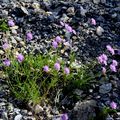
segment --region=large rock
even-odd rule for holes
[[[81,102],[82,101],[77,102],[72,112],[71,119],[74,120],[89,120],[91,118],[95,117],[94,107],[96,107],[96,101],[94,100],[88,100]]]

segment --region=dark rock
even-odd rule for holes
[[[95,117],[94,107],[96,107],[96,101],[94,100],[88,100],[81,102],[82,101],[77,102],[72,112],[72,120],[87,120],[92,118]]]
[[[104,84],[100,86],[99,92],[103,94],[105,94],[111,91],[112,87],[112,84],[110,83],[106,84]]]

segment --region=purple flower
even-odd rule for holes
[[[49,67],[47,65],[43,67],[43,71],[48,72],[49,72]]]
[[[18,62],[20,62],[20,63],[24,60],[24,56],[22,54],[18,54],[17,57]]]
[[[3,64],[6,66],[10,66],[10,60],[7,59],[3,61]]]
[[[26,35],[27,40],[29,40],[29,41],[33,39],[33,36],[31,32],[28,32]]]
[[[115,52],[113,48],[109,45],[106,46],[106,47],[109,52],[113,55],[115,54]]]
[[[72,30],[73,34],[77,35],[76,34],[76,31],[74,30]]]
[[[68,120],[68,115],[66,113],[61,116],[61,120]]]
[[[61,26],[64,26],[64,22],[60,21]]]
[[[107,55],[103,54],[101,56],[103,60],[103,61],[107,61],[108,60]]]
[[[60,43],[62,40],[60,36],[58,36],[55,38],[56,42]]]
[[[117,66],[118,64],[118,63],[116,60],[112,60],[112,65]]]
[[[113,109],[117,109],[117,105],[114,101],[110,103],[110,107]]]
[[[97,58],[99,63],[102,64],[107,65],[107,61],[108,59],[106,55],[104,54],[101,55]]]
[[[15,25],[14,21],[13,20],[9,20],[8,23],[9,26],[12,27]]]
[[[4,43],[2,46],[3,49],[6,50],[10,48],[9,44],[8,43]]]
[[[53,48],[57,48],[58,47],[58,43],[54,40],[52,43]]]
[[[93,18],[91,18],[91,23],[92,25],[96,25],[96,20]]]
[[[54,68],[58,71],[60,70],[60,64],[58,62],[54,64]]]
[[[104,67],[102,67],[102,73],[105,74],[106,74],[106,68]]]
[[[115,67],[112,63],[110,66],[110,70],[113,72],[117,72],[116,65]]]
[[[72,27],[67,24],[65,24],[65,29],[69,32],[73,32],[73,31]]]
[[[70,69],[66,67],[64,68],[64,72],[66,75],[70,74]]]

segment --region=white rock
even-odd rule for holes
[[[37,104],[35,107],[34,111],[36,112],[34,113],[39,113],[43,111],[43,108],[39,105]]]
[[[15,30],[19,28],[18,26],[14,26],[9,28],[12,30]]]
[[[14,120],[22,120],[22,115],[20,114],[16,116],[15,116]]]
[[[17,31],[14,29],[13,29],[10,31],[14,34],[17,34]]]
[[[85,16],[85,15],[87,11],[88,10],[84,9],[81,5],[80,10],[81,8],[81,15],[84,16]]]
[[[21,10],[26,14],[28,15],[29,14],[26,8],[22,6],[21,5]]]
[[[100,26],[98,26],[96,30],[97,35],[101,36],[104,31],[104,29]]]
[[[8,116],[7,112],[3,112],[2,115],[3,120],[8,120]]]
[[[4,53],[4,51],[0,50],[0,55],[3,55]]]

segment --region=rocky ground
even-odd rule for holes
[[[30,52],[46,54],[51,46],[51,42],[57,35],[64,36],[67,42],[69,43],[70,47],[64,51],[65,58],[69,57],[69,53],[72,49],[76,54],[76,60],[83,62],[88,62],[94,59],[106,49],[106,45],[110,44],[112,46],[116,49],[120,48],[120,2],[119,0],[65,0],[67,1],[59,0],[38,0],[40,1],[34,0],[35,1],[29,0],[18,0],[20,1],[12,0],[0,0],[0,18],[11,19],[15,20],[15,26],[10,28],[11,33],[6,33],[9,35],[10,34],[10,42],[13,47],[17,47],[19,51],[20,50],[24,51],[25,54]],[[87,91],[76,90],[75,92],[80,96],[86,99],[82,102],[78,101],[72,109],[66,108],[69,116],[70,116],[70,120],[87,120],[88,116],[96,116],[96,110],[95,108],[109,105],[109,102],[113,100],[118,103],[118,108],[120,111],[120,89],[119,74],[117,77],[113,77],[108,81],[95,86]],[[0,120],[35,120],[31,111],[24,109],[18,108],[17,102],[21,102],[13,99],[9,94],[8,86],[6,84],[4,80],[0,79]],[[60,113],[56,109],[49,106],[45,105],[44,109],[37,105],[36,111],[38,111],[41,120],[47,120],[51,119],[58,120],[60,119]],[[76,31],[76,35],[72,34],[66,34],[62,25],[61,27],[60,21],[67,23]],[[31,31],[33,35],[33,39],[26,47],[24,41],[22,41],[28,31]],[[114,116],[110,116],[112,115],[107,116],[106,120],[120,120],[120,112]],[[64,106],[69,106],[70,101],[67,95],[60,104]],[[4,41],[5,36],[3,32],[0,32],[0,47]],[[96,21],[96,25],[91,24],[91,18],[94,18]],[[0,53],[2,56],[5,52],[0,49]],[[93,111],[93,113],[90,112]],[[54,116],[57,115],[57,117]],[[98,118],[95,119],[98,120]]]

